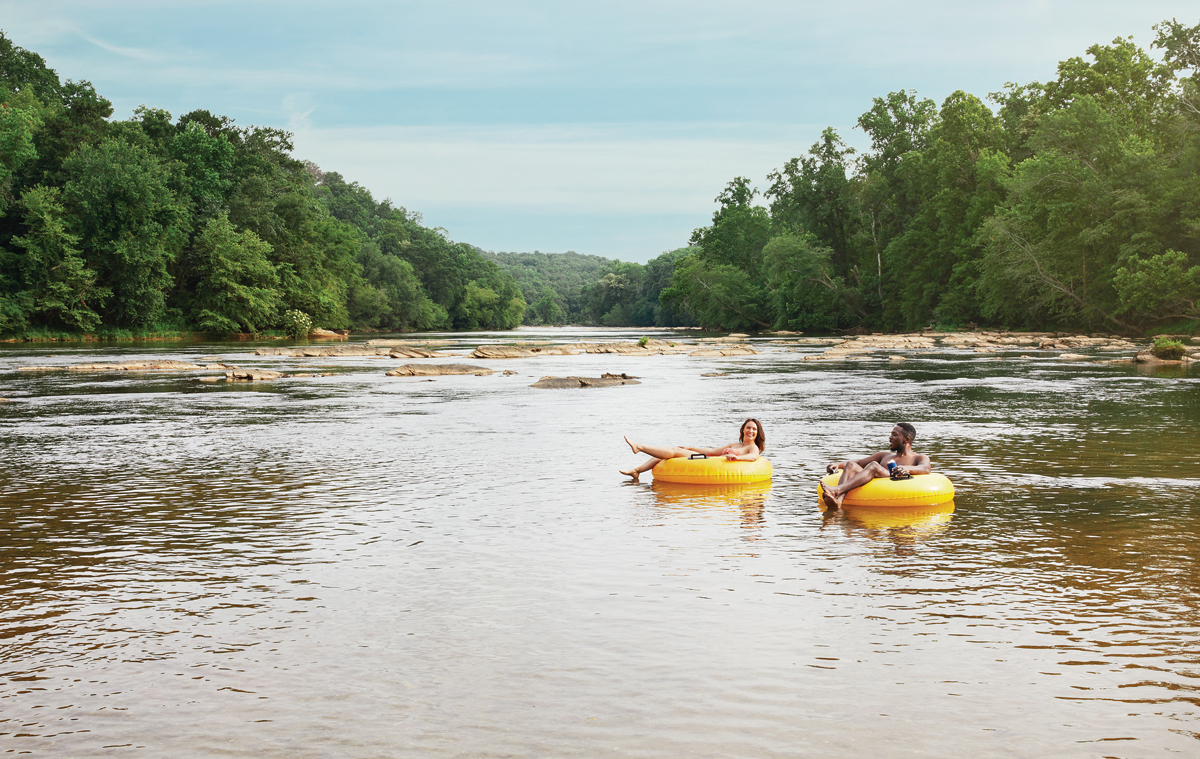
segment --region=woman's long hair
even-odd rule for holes
[[[762,423],[754,418],[747,418],[739,428],[738,437],[739,444],[742,441],[744,429],[747,423],[754,422],[757,428],[757,435],[754,442],[760,453],[765,450],[765,432]]]

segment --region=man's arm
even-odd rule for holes
[[[920,454],[914,454],[916,458],[916,463],[909,465],[897,465],[897,469],[912,474],[927,474],[932,472],[931,461],[928,455]]]
[[[872,455],[858,460],[854,462],[859,466],[864,468],[870,463],[876,461],[880,461],[888,454],[885,450]],[[827,466],[827,473],[831,473],[845,468],[849,461],[833,462]]]

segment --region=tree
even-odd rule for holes
[[[55,324],[87,332],[95,330],[102,321],[96,310],[112,293],[110,288],[96,286],[97,273],[88,267],[78,248],[79,238],[68,231],[64,220],[65,212],[58,189],[39,186],[26,192],[20,201],[25,213],[24,221],[29,231],[25,236],[15,238],[14,243],[25,251],[20,264],[32,303],[32,312],[47,317]]]
[[[203,330],[213,332],[257,332],[266,326],[277,322],[282,302],[278,290],[280,278],[268,259],[271,247],[250,230],[237,232],[224,213],[210,219],[196,239],[193,248],[193,266],[199,278],[190,306],[192,322]]]
[[[95,147],[84,145],[62,165],[67,180],[61,197],[70,217],[72,233],[78,235],[83,254],[97,272],[100,286],[111,290],[114,297],[106,304],[105,320],[120,326],[148,326],[165,315],[167,294],[174,282],[168,269],[187,240],[190,224],[187,213],[170,189],[172,167],[163,164],[143,148],[115,139],[107,139]]]

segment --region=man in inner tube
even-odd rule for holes
[[[825,506],[831,510],[839,510],[847,493],[874,479],[891,477],[897,474],[902,477],[914,474],[927,474],[931,472],[931,462],[927,455],[914,453],[911,447],[917,431],[911,424],[902,422],[893,428],[889,437],[890,451],[881,451],[856,461],[833,462],[826,467],[827,473],[842,470],[837,486],[829,487],[822,486],[822,496]],[[889,471],[890,463],[896,464],[893,470]]]

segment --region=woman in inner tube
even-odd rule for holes
[[[668,447],[645,445],[633,442],[626,435],[625,440],[635,454],[644,452],[652,457],[637,467],[619,471],[626,475],[637,481],[640,474],[651,469],[663,460],[671,458],[686,458],[697,452],[708,456],[722,456],[731,461],[755,461],[765,449],[765,433],[761,424],[757,419],[749,418],[742,423],[739,434],[739,441],[721,448],[705,448],[689,446]]]

